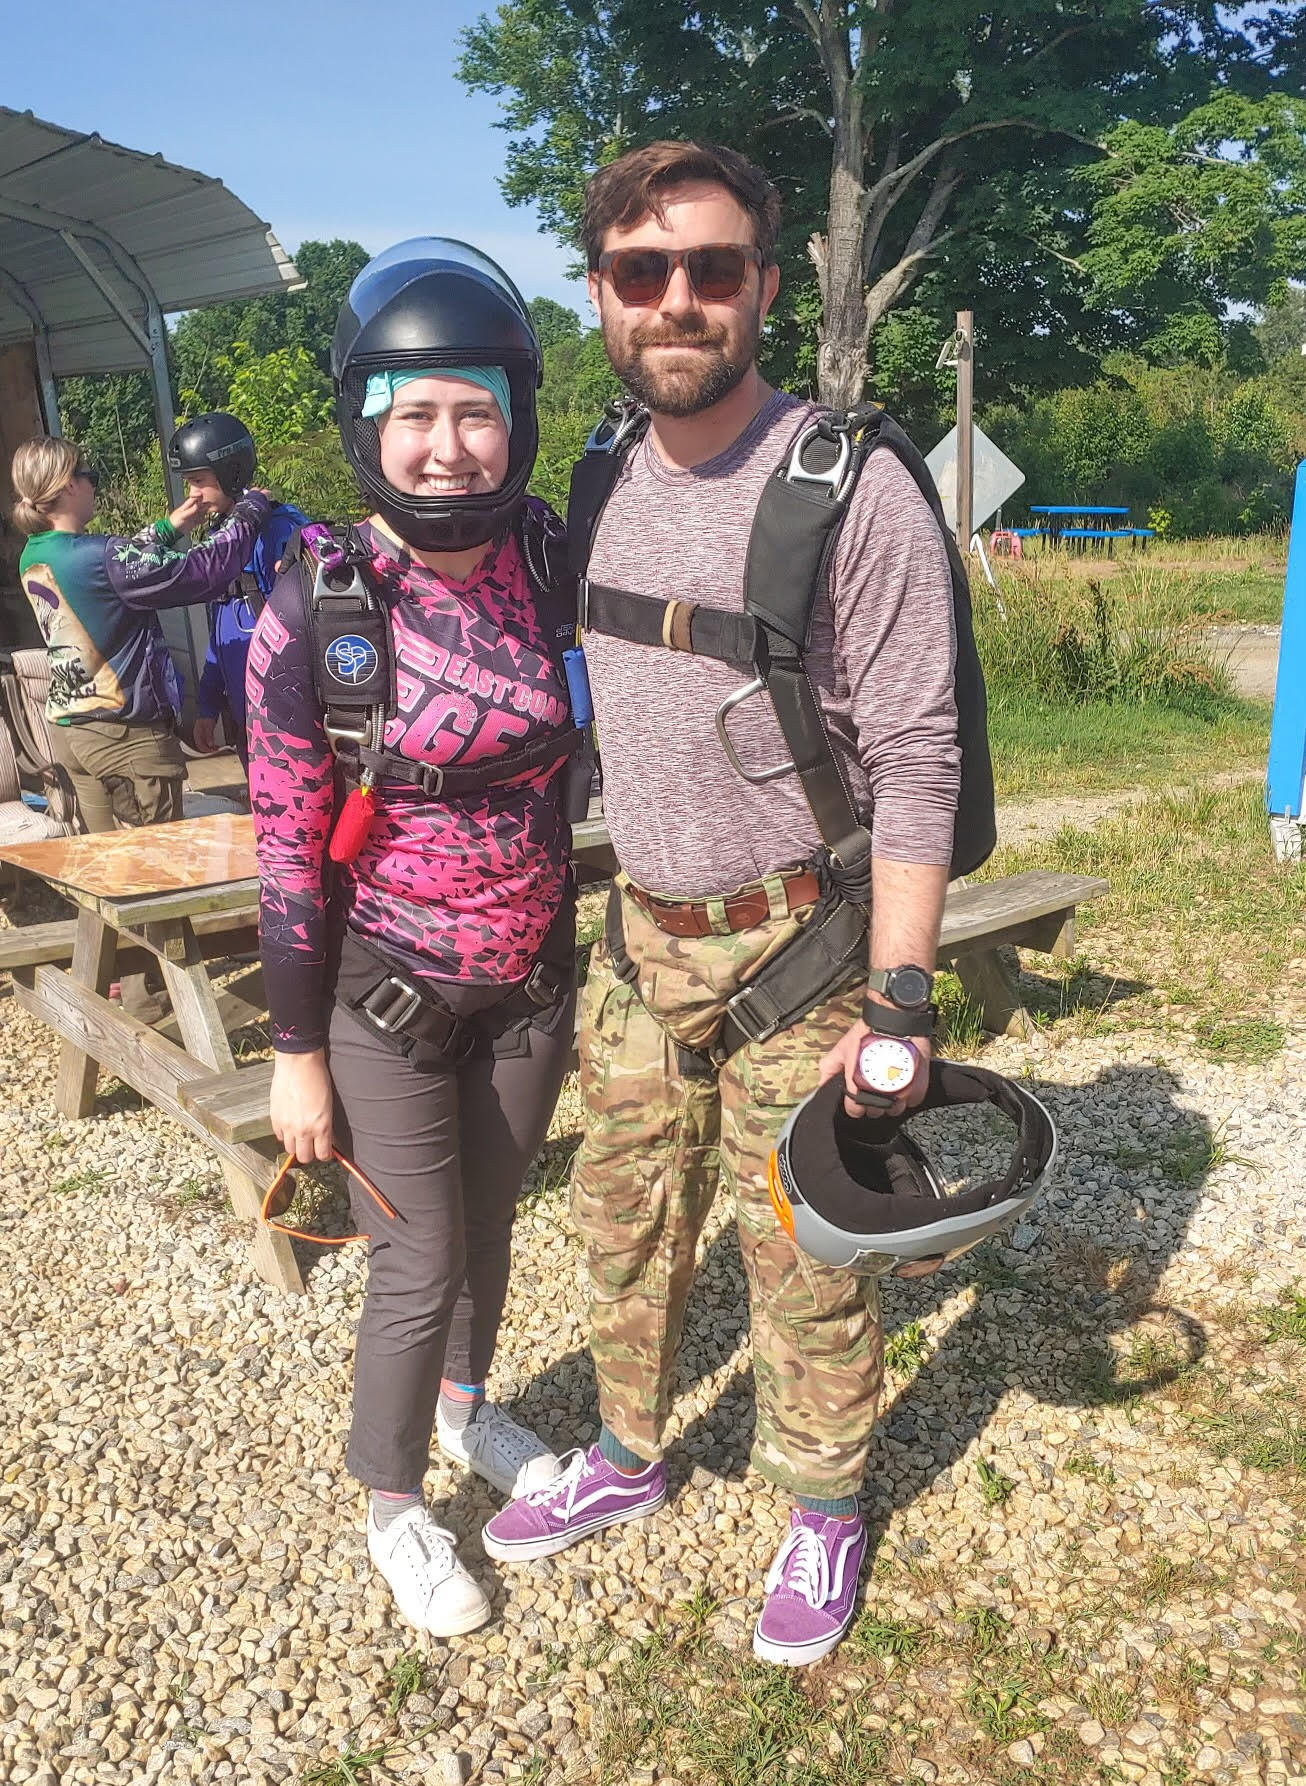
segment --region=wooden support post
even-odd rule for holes
[[[102,997],[106,995],[112,982],[116,953],[116,934],[95,911],[83,909],[78,913],[70,975],[77,984]],[[60,1051],[55,1093],[55,1105],[62,1115],[80,1120],[93,1112],[99,1063],[74,1042],[66,1039]]]
[[[973,327],[973,311],[965,310],[957,312],[957,447],[956,536],[959,549],[964,556],[969,552],[973,535],[974,490]]]
[[[191,1057],[221,1073],[234,1069],[234,1061],[208,976],[206,966],[188,918],[167,920],[151,928],[151,943],[160,950],[164,979],[171,997],[174,1016],[186,1050]],[[289,1292],[302,1291],[303,1284],[289,1238],[266,1227],[261,1220],[261,1190],[254,1178],[225,1159],[221,1170],[234,1211],[253,1225],[252,1249],[256,1269],[263,1279]]]
[[[1002,961],[996,950],[976,950],[957,955],[952,964],[965,992],[981,1008],[983,1028],[991,1033],[1025,1039],[1032,1033],[1032,1023],[1023,1005],[1018,987]]]

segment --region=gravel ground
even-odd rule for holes
[[[184,1132],[116,1086],[89,1122],[61,1121],[51,1103],[55,1043],[6,998],[1,1004],[0,1207],[8,1342],[0,1484],[0,1780],[15,1783],[300,1780],[356,1742],[390,1744],[390,1779],[600,1780],[601,1733],[630,1651],[701,1588],[714,1597],[709,1632],[729,1653],[746,1651],[763,1573],[787,1517],[781,1499],[745,1469],[753,1416],[739,1261],[721,1210],[710,1225],[685,1344],[671,1440],[671,1504],[658,1518],[512,1574],[486,1562],[477,1533],[497,1501],[485,1484],[436,1464],[427,1485],[496,1606],[484,1631],[431,1649],[420,1686],[392,1716],[390,1668],[416,1646],[372,1575],[361,1531],[363,1496],[342,1472],[352,1338],[363,1282],[354,1248],[316,1259],[305,1299],[284,1299],[251,1280],[212,1158]],[[1060,1730],[1104,1780],[1292,1780],[1306,1757],[1300,1411],[1296,1475],[1223,1460],[1197,1436],[1194,1379],[1222,1410],[1274,1423],[1276,1381],[1300,1380],[1303,1347],[1255,1342],[1256,1316],[1301,1276],[1306,1215],[1306,1024],[1292,1020],[1286,1050],[1259,1066],[1218,1065],[1140,1034],[994,1043],[985,1061],[1030,1078],[1060,1123],[1064,1163],[1053,1192],[1006,1244],[919,1285],[890,1284],[886,1324],[899,1334],[867,1481],[878,1563],[869,1595],[884,1615],[945,1632],[987,1607],[1048,1648],[1080,1617],[1096,1618],[1094,1642],[1044,1697],[1039,1731],[996,1746],[993,1770],[1036,1770]],[[539,1189],[519,1220],[516,1270],[493,1390],[561,1449],[597,1431],[576,1239],[558,1183]],[[927,1664],[896,1675],[841,1652],[822,1678],[897,1742],[904,1778],[969,1781],[965,1671]],[[577,1091],[567,1083],[544,1176],[557,1179],[578,1127]],[[668,1761],[615,1779],[671,1778]],[[1008,1485],[986,1489],[981,1457]]]

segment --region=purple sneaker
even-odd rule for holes
[[[659,1461],[634,1476],[618,1471],[594,1444],[588,1451],[574,1450],[562,1459],[562,1473],[552,1482],[515,1499],[485,1524],[482,1535],[486,1555],[501,1562],[523,1561],[551,1555],[612,1524],[639,1518],[662,1508],[666,1497],[665,1468]]]
[[[860,1572],[868,1544],[862,1519],[846,1520],[795,1508],[791,1513],[790,1530],[777,1553],[765,1580],[766,1602],[754,1632],[753,1653],[764,1661],[800,1667],[822,1658],[835,1648],[852,1622]]]

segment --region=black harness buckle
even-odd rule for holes
[[[397,975],[389,974],[365,995],[357,1007],[377,1029],[386,1034],[402,1034],[424,1003],[422,996],[414,987]]]
[[[539,1008],[547,1008],[557,1002],[563,987],[563,973],[557,966],[540,961],[536,961],[521,988],[529,1000]]]

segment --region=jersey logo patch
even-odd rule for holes
[[[342,635],[333,640],[324,653],[324,661],[327,671],[336,681],[349,686],[356,686],[370,679],[378,667],[378,654],[369,641],[357,635]]]

